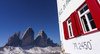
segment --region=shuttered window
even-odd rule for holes
[[[78,10],[80,21],[81,19],[81,23],[84,33],[87,33],[92,31],[97,30],[97,28],[93,18],[88,7],[86,3]]]
[[[88,17],[91,17],[89,20],[90,21],[91,25],[94,25],[94,26],[92,26],[92,29],[94,29],[95,27],[97,27],[98,30],[100,30],[100,0],[86,0],[87,5],[90,11],[90,13],[88,14]],[[94,21],[94,23],[93,22]],[[95,25],[94,24],[95,23]],[[91,16],[92,16],[92,17]],[[91,19],[92,18],[92,19]],[[92,19],[93,19],[93,20]],[[96,25],[96,26],[95,26]]]

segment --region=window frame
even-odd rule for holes
[[[77,12],[78,12],[79,17],[80,21],[84,34],[97,30],[97,26],[95,29],[92,29],[92,27],[88,18],[87,14],[90,13],[91,14],[89,8],[87,10],[82,13],[79,12],[86,6],[88,5],[85,3],[83,4],[82,5],[82,6],[78,8]],[[82,18],[80,17],[85,16],[86,22],[87,20],[87,24],[88,26],[90,31],[86,31],[86,27],[84,25],[86,24],[83,24]],[[91,16],[92,16],[93,15],[91,15]],[[94,21],[94,23],[95,23],[95,22]]]
[[[74,38],[73,28],[72,28],[72,22],[68,23],[69,20],[71,20],[71,18],[70,17],[66,20],[67,21],[68,33],[69,34],[69,40],[70,38]],[[69,26],[70,26],[70,29],[69,29]],[[70,34],[72,34],[72,36]],[[72,32],[70,33],[70,32]]]

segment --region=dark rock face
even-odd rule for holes
[[[53,42],[54,41],[50,40],[50,38],[47,39],[47,43],[49,46],[53,46]]]
[[[14,35],[9,37],[8,39],[8,43],[7,41],[6,46],[18,46],[19,44],[20,38],[19,40],[20,34],[20,30],[19,32],[14,34]]]
[[[25,46],[32,45],[34,41],[34,32],[30,26],[22,35],[20,39],[20,46]]]
[[[39,30],[41,31],[37,34],[35,41],[35,45],[38,46],[42,47],[49,46],[57,46],[57,44],[53,43],[52,39],[51,41],[50,38],[48,38],[46,34],[43,30]]]
[[[53,43],[53,40],[50,40],[50,38],[48,38],[47,41],[48,46],[53,46],[51,47],[60,46],[56,43]]]
[[[41,31],[37,34],[35,41],[35,45],[38,46],[42,46],[40,47],[44,46],[47,46],[47,36],[43,30],[39,30]]]
[[[40,31],[37,35],[34,41],[34,32],[32,28],[30,27],[22,34],[21,38],[19,38],[20,36],[20,30],[19,32],[14,34],[14,35],[9,37],[8,40],[8,41],[5,46],[18,46],[22,47],[31,45],[36,46],[43,47],[50,46],[55,47],[53,46],[58,46],[58,44],[57,43],[53,43],[53,41],[49,38],[47,37],[46,33],[42,30],[40,30]]]

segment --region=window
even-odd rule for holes
[[[70,17],[67,21],[68,29],[69,34],[69,38],[75,37],[74,36],[72,28],[72,25]]]
[[[88,7],[86,3],[84,6],[83,4],[83,8],[82,6],[78,11],[81,22],[84,33],[85,33],[96,30],[97,29],[93,19]]]

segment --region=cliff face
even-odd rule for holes
[[[47,46],[57,46],[57,44],[56,43],[52,43],[54,42],[49,38],[47,37],[46,33],[42,30],[40,30],[40,31],[37,35],[35,39],[35,45],[38,46],[42,46],[40,47],[44,46],[42,47]]]
[[[7,41],[6,46],[15,46],[19,45],[20,39],[19,40],[20,34],[20,30],[19,32],[14,34],[14,35],[9,37],[8,39],[8,43]]]
[[[34,32],[32,28],[30,26],[22,35],[20,39],[20,44],[19,45],[21,46],[25,46],[32,45],[34,41]]]
[[[40,30],[40,31],[37,35],[34,41],[34,32],[32,28],[30,27],[22,34],[21,38],[19,38],[20,36],[20,32],[16,33],[12,36],[11,35],[8,39],[8,43],[7,41],[6,46],[18,46],[22,47],[31,45],[36,46],[42,47],[51,46],[59,46],[55,43],[53,43],[53,41],[49,38],[48,38],[46,33],[42,30]]]
[[[40,30],[40,31],[37,35],[35,39],[35,45],[38,46],[47,46],[47,37],[46,33],[42,30]]]

